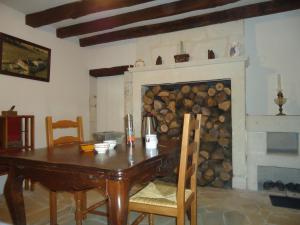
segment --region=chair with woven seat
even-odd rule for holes
[[[184,120],[181,147],[178,181],[177,186],[166,182],[158,181],[151,182],[144,188],[129,199],[129,211],[135,211],[141,213],[133,222],[132,225],[139,224],[148,214],[149,224],[154,225],[154,214],[167,216],[176,217],[177,221],[177,225],[185,225],[185,214],[187,211],[191,225],[197,225],[197,174],[200,140],[200,133],[201,115],[199,114],[195,118],[189,114],[184,114]],[[192,133],[195,138],[190,138]]]
[[[84,140],[83,136],[83,132],[82,117],[78,116],[75,121],[69,120],[61,120],[54,122],[52,121],[52,117],[48,116],[46,119],[46,129],[47,145],[49,149],[53,147],[65,144],[80,143]],[[107,203],[106,199],[99,192],[99,201],[93,204],[87,208],[87,195],[86,191],[74,191],[75,206],[76,206],[75,216],[76,224],[81,225],[84,218],[86,218],[86,214],[90,213],[98,215],[107,216],[107,212],[97,211],[95,209]],[[56,192],[50,190],[50,225],[57,225],[57,199]],[[63,130],[65,131],[70,128],[76,129],[76,136],[69,135],[65,136],[61,136],[57,138],[54,138],[54,130]],[[99,191],[98,189],[94,189],[92,191]]]

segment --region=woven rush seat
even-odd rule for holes
[[[161,181],[153,181],[155,182],[150,182],[147,186],[137,193],[130,198],[130,202],[140,203],[153,205],[169,207],[176,208],[177,206],[177,186],[171,183],[169,183]],[[186,189],[185,192],[185,199],[187,202],[187,199],[191,196],[192,192],[190,189]]]

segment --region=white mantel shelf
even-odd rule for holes
[[[246,127],[247,131],[252,132],[296,132],[300,132],[300,115],[286,115],[282,116],[270,115],[247,115],[246,118]]]
[[[248,57],[231,57],[233,58],[225,57],[227,58],[222,58],[212,59],[197,61],[186,62],[170,64],[166,65],[165,64],[159,65],[146,66],[134,67],[129,67],[128,70],[130,72],[141,72],[146,71],[163,70],[179,68],[188,67],[202,66],[209,65],[219,64],[232,63],[239,62],[243,61],[244,62],[248,60]]]

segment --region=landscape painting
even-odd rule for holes
[[[0,69],[0,73],[3,74],[25,78],[49,82],[50,78],[50,65],[51,51],[50,49],[15,37],[2,33],[0,33],[0,63],[1,61]]]

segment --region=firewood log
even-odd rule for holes
[[[180,126],[180,125],[176,119],[174,119],[174,120],[170,122],[169,127],[171,129],[175,128],[179,128]]]
[[[231,179],[231,175],[230,174],[225,172],[221,172],[219,177],[220,177],[221,180],[225,181],[229,181]]]
[[[167,124],[160,124],[159,129],[161,132],[162,133],[167,133],[169,129]]]
[[[209,153],[209,152],[202,150],[200,152],[199,150],[199,155],[206,159],[206,160],[209,159],[210,154]]]
[[[183,100],[183,104],[186,109],[188,109],[192,108],[193,105],[193,101],[190,99],[186,98],[184,99]]]
[[[201,107],[201,109],[202,115],[209,116],[211,115],[211,111],[210,108],[206,107]]]
[[[205,163],[206,159],[204,157],[200,156],[199,155],[198,164],[201,165],[204,161]]]
[[[178,128],[171,128],[173,129],[169,129],[167,133],[169,137],[177,137],[180,133],[180,129]]]
[[[169,111],[169,109],[165,108],[162,109],[158,112],[163,115],[166,115]]]
[[[224,154],[222,150],[220,149],[215,150],[213,153],[212,151],[211,158],[213,160],[224,160],[225,156],[224,158]]]
[[[169,97],[170,101],[172,100],[176,100],[177,94],[177,92],[175,91],[173,91],[169,93]]]
[[[191,86],[189,85],[183,85],[180,90],[183,95],[186,95],[190,93],[191,91]]]
[[[228,96],[224,91],[220,91],[222,92],[217,93],[215,99],[217,102],[219,104],[227,100],[228,100]]]
[[[221,127],[219,130],[219,136],[222,138],[227,138],[231,137],[231,132],[225,127]]]
[[[210,97],[215,96],[216,92],[216,89],[212,87],[210,87],[207,92],[209,97],[210,96],[212,96]]]
[[[175,116],[172,112],[168,112],[165,116],[164,121],[165,119],[165,122],[169,124],[174,118]]]
[[[218,144],[221,146],[225,147],[229,147],[230,141],[228,138],[219,138],[218,140]]]
[[[149,112],[151,112],[153,108],[152,109],[152,105],[145,104],[143,105],[144,111]]]
[[[219,188],[223,188],[224,186],[224,181],[223,181],[218,177],[216,177],[214,181],[211,183],[212,187]]]
[[[176,96],[176,101],[178,101],[182,100],[184,96],[183,96],[182,92],[178,92]]]
[[[208,94],[207,92],[199,91],[199,93],[198,91],[196,95],[200,97],[205,98],[209,95]]]
[[[157,86],[153,86],[151,89],[151,90],[155,96],[156,95],[160,92],[161,89],[161,86],[159,85],[155,85]]]
[[[232,166],[231,162],[227,161],[223,161],[222,164],[224,172],[228,173],[232,171]]]
[[[213,107],[217,105],[218,105],[218,104],[215,98],[213,97],[208,97],[207,100],[207,106],[209,107]]]
[[[218,108],[224,111],[228,111],[229,110],[231,105],[231,101],[227,100],[228,101],[225,101],[221,103],[218,104]]]
[[[218,82],[215,86],[216,90],[218,91],[222,91],[224,88],[224,84],[220,82]]]
[[[151,105],[153,102],[153,98],[147,97],[149,96],[144,95],[143,98],[144,105],[145,104]]]
[[[201,106],[197,104],[195,104],[194,106],[193,104],[192,111],[193,113],[197,114],[201,112]]]
[[[197,94],[194,98],[194,103],[199,105],[203,105],[203,104],[205,100],[206,99],[198,95]]]
[[[164,121],[164,116],[163,115],[158,113],[157,115],[156,113],[156,117],[157,121],[161,122]]]
[[[176,111],[176,102],[172,100],[172,101],[169,102],[167,106],[167,107],[171,112],[175,113]]]
[[[157,112],[164,108],[165,108],[165,103],[159,100],[154,100],[154,103],[153,103],[155,111],[157,111]]]
[[[204,179],[208,181],[212,181],[214,178],[214,170],[210,168],[208,168],[205,172],[204,170],[203,177]]]
[[[225,86],[224,91],[229,97],[231,94],[231,89],[227,87],[226,88]]]
[[[152,90],[150,89],[146,91],[145,94],[146,96],[153,99],[154,98],[154,94]]]
[[[208,89],[208,85],[206,84],[200,84],[197,86],[199,91],[207,92]]]
[[[199,93],[199,89],[197,85],[193,85],[195,86],[192,86],[192,92],[195,94],[197,94],[198,91]]]
[[[170,95],[169,91],[163,90],[161,91],[157,94],[157,96],[162,97],[168,97]]]

